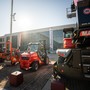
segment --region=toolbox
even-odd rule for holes
[[[19,86],[22,82],[23,84],[23,73],[19,71],[14,71],[16,72],[11,73],[9,77],[10,85],[15,86]]]
[[[65,86],[63,82],[60,80],[54,80],[52,81],[51,82],[51,90],[65,90]]]

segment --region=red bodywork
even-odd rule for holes
[[[63,44],[63,48],[75,48],[75,44],[73,44],[72,37],[72,33],[73,35],[74,28],[64,28],[63,31],[63,37],[64,35]]]
[[[72,43],[72,38],[64,38],[63,41],[64,41],[63,48],[74,48],[75,46],[76,45]]]
[[[19,62],[19,57],[20,59],[19,54],[20,53],[18,49],[16,49],[12,48],[12,44],[9,40],[8,42],[7,40],[6,45],[4,52],[2,54],[2,59],[6,60],[7,61],[11,61],[11,64],[15,64],[15,63]]]
[[[6,43],[6,47],[4,48],[3,49],[1,53],[0,51],[0,58],[4,60],[8,57],[6,57],[7,49],[8,51],[11,43],[9,42],[11,41],[7,41]],[[12,50],[11,49],[10,47],[10,54]]]
[[[25,52],[21,54],[20,61],[20,68],[28,70],[29,69],[32,67],[32,63],[35,61],[37,61],[39,64],[40,65],[44,64],[44,62],[42,62],[40,58],[37,53],[38,52],[31,52],[27,53],[29,52]]]

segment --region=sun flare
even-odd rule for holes
[[[20,28],[25,29],[25,30],[31,27],[32,23],[32,18],[30,16],[26,15],[21,15],[16,18],[17,24]]]

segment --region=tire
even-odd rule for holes
[[[1,57],[0,59],[0,63],[4,62],[4,61]]]
[[[45,59],[45,65],[48,65],[49,63],[49,59],[48,55]]]
[[[78,48],[82,48],[82,45],[81,44],[77,44],[76,48],[77,47]]]
[[[11,65],[15,65],[16,64],[11,61]]]
[[[39,66],[38,62],[34,62],[32,65],[32,69],[33,71],[37,71],[39,67]]]

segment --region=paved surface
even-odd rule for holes
[[[56,60],[57,60],[58,56],[55,54],[50,54],[48,55],[50,59],[50,61],[51,61],[49,65],[45,65],[40,67],[38,71],[34,72],[30,71],[30,70],[28,71],[22,70],[19,68],[19,64],[18,64],[14,66],[5,66],[4,63],[0,63],[0,90],[51,90],[51,82],[53,78],[52,77],[52,67]],[[65,83],[65,90],[90,90],[90,81],[87,82],[85,81],[69,80],[66,80]],[[17,70],[17,71],[21,71],[23,73],[24,77],[24,82],[20,85],[18,87],[14,87],[10,85],[8,76],[13,72]]]
[[[65,79],[64,82],[65,86],[65,90],[90,90],[90,81],[81,80],[71,79]],[[50,78],[47,82],[43,89],[41,90],[51,90],[51,82],[53,79],[51,76]],[[52,61],[56,61],[58,57],[56,54],[52,54],[51,56],[50,54],[50,58]]]
[[[52,75],[51,76],[45,85],[42,90],[51,90],[51,87]],[[51,61],[52,66],[55,62],[56,61],[58,60],[58,56],[55,54],[50,54],[48,55]]]
[[[34,72],[30,71],[31,70],[28,71],[24,70],[20,70],[19,65],[8,67],[10,66],[7,67],[3,67],[5,68],[1,69],[0,74],[0,88],[2,88],[8,90],[42,90],[42,89],[49,79],[51,77],[52,73],[52,65],[51,64],[49,65],[41,66],[38,71]],[[13,71],[17,71],[15,70],[20,71],[23,73],[24,81],[20,86],[16,87],[11,86],[9,82],[10,82],[9,79],[9,77],[10,73],[15,72]]]
[[[51,79],[49,79],[45,85],[42,90],[51,90]]]
[[[49,65],[45,65],[40,67],[38,71],[34,72],[30,71],[31,70],[28,71],[22,70],[19,68],[19,64],[18,64],[14,66],[5,66],[5,64],[4,63],[0,63],[0,90],[51,90],[50,87],[51,89],[50,84],[50,79],[52,75],[52,66],[55,61],[54,61],[56,57],[57,56],[53,54],[49,54],[50,60],[51,61]],[[10,85],[9,79],[9,75],[13,72],[15,71],[21,71],[23,74],[24,78],[24,82],[20,85],[18,87],[14,87]]]
[[[51,61],[57,61],[58,59],[58,55],[53,53],[52,54],[48,54],[49,57]]]

